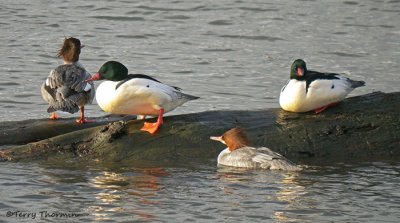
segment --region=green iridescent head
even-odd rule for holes
[[[99,76],[99,80],[106,79],[112,81],[118,81],[122,80],[126,78],[128,74],[128,70],[126,66],[125,67],[122,63],[115,61],[107,61],[107,62],[103,64],[96,75],[98,74]]]
[[[307,71],[307,69],[305,61],[301,59],[296,59],[292,64],[290,72],[290,79],[296,79],[303,78]]]

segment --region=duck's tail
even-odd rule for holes
[[[201,97],[194,96],[187,94],[181,93],[181,97],[188,101],[193,100],[199,99]]]
[[[59,111],[67,112],[73,114],[79,111],[79,107],[77,104],[78,98],[79,100],[79,95],[73,95],[66,99],[62,100],[57,100],[51,103],[49,103],[49,107],[47,110],[48,113]]]
[[[351,86],[351,88],[355,89],[356,88],[360,87],[365,86],[365,82],[363,81],[357,81],[349,79],[348,80]]]
[[[70,101],[66,102],[57,102],[51,105],[47,110],[48,113],[59,111],[67,112],[73,114],[79,111],[79,107],[74,103]]]

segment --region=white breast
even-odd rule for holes
[[[287,85],[282,89],[279,102],[283,110],[294,112],[305,112],[309,111],[343,100],[353,89],[350,85],[346,78],[338,76],[341,79],[325,80],[316,80],[312,82],[306,93],[306,82],[293,79],[289,81]]]
[[[287,111],[298,112],[304,112],[304,101],[306,97],[305,91],[306,89],[306,82],[304,81],[298,81],[294,79],[292,79],[282,88],[279,101],[281,108]]]
[[[169,112],[184,103],[184,101],[179,100],[179,93],[173,88],[167,85],[151,80],[139,78],[134,78],[124,83],[115,89],[119,82],[105,81],[97,88],[96,98],[97,102],[102,109],[107,112],[116,114],[149,115],[158,115],[160,107],[164,108],[164,112]]]

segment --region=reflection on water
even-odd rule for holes
[[[277,193],[277,198],[278,200],[287,202],[291,205],[288,206],[293,206],[298,199],[299,201],[299,197],[306,194],[305,189],[303,186],[299,185],[298,181],[297,181],[299,174],[300,173],[285,173],[283,177],[282,182],[283,187],[280,189],[282,190]]]
[[[242,183],[251,182],[264,183],[264,188],[273,192],[269,195],[266,191],[265,198],[266,203],[270,199],[272,199],[283,205],[287,209],[295,209],[301,207],[306,196],[308,195],[305,187],[299,184],[298,180],[301,173],[296,172],[274,171],[264,170],[260,172],[257,170],[228,167],[220,167],[217,171],[217,177],[222,181],[224,185],[228,185],[225,183]],[[297,218],[284,210],[277,210],[273,212],[273,217],[280,222],[297,222],[302,220]],[[232,187],[221,186],[221,188],[225,193],[238,195],[239,193],[234,191],[236,187],[232,186]]]
[[[277,194],[277,200],[284,202],[286,205],[285,209],[294,209],[301,208],[306,197],[307,196],[307,192],[305,187],[300,185],[298,181],[299,173],[286,173],[282,181],[282,185],[281,189]],[[281,222],[296,222],[301,221],[301,218],[298,218],[289,214],[284,210],[276,210],[274,213],[274,217]]]
[[[4,213],[15,210],[26,211],[53,211],[65,212],[72,211],[89,215],[74,220],[104,222],[142,221],[189,222],[195,221],[206,222],[235,222],[239,221],[262,222],[397,222],[400,217],[400,192],[399,185],[400,166],[398,162],[370,162],[350,165],[339,163],[329,166],[312,166],[303,171],[294,173],[282,171],[250,170],[235,168],[221,168],[205,166],[191,167],[161,167],[137,168],[118,167],[119,164],[102,168],[97,167],[93,169],[59,168],[54,164],[41,167],[36,164],[10,163],[1,163],[0,174],[0,220],[4,220]]]
[[[158,192],[162,190],[161,177],[165,177],[169,175],[165,169],[156,167],[157,168],[150,168],[138,169],[135,173],[129,174],[110,172],[103,172],[91,180],[91,185],[96,188],[101,189],[101,192],[94,196],[100,201],[101,206],[91,206],[89,210],[92,210],[95,220],[107,220],[112,219],[113,216],[109,216],[104,213],[111,212],[128,212],[132,214],[132,216],[138,216],[138,220],[145,221],[154,220],[155,216],[140,207],[149,205],[156,206],[160,204],[159,202],[151,199],[158,196]],[[135,203],[135,207],[125,208],[121,206],[116,207],[112,204],[116,203],[119,204],[131,200]],[[109,209],[103,208],[104,205],[112,205]]]

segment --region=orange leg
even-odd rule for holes
[[[80,108],[81,114],[80,119],[77,119],[76,122],[80,124],[81,124],[92,122],[96,122],[93,120],[89,120],[85,119],[84,114],[84,106],[83,106],[81,107]]]
[[[156,133],[159,129],[160,127],[163,123],[163,119],[164,109],[162,108],[161,107],[158,118],[156,123],[153,123],[145,122],[143,127],[141,129],[142,131],[146,131],[152,134]]]
[[[56,113],[57,112],[53,112],[51,116],[50,117],[51,120],[56,120],[60,118]]]
[[[336,103],[332,103],[322,107],[316,109],[313,111],[317,114],[320,113],[330,107],[332,107],[338,104],[340,102],[334,102]]]

